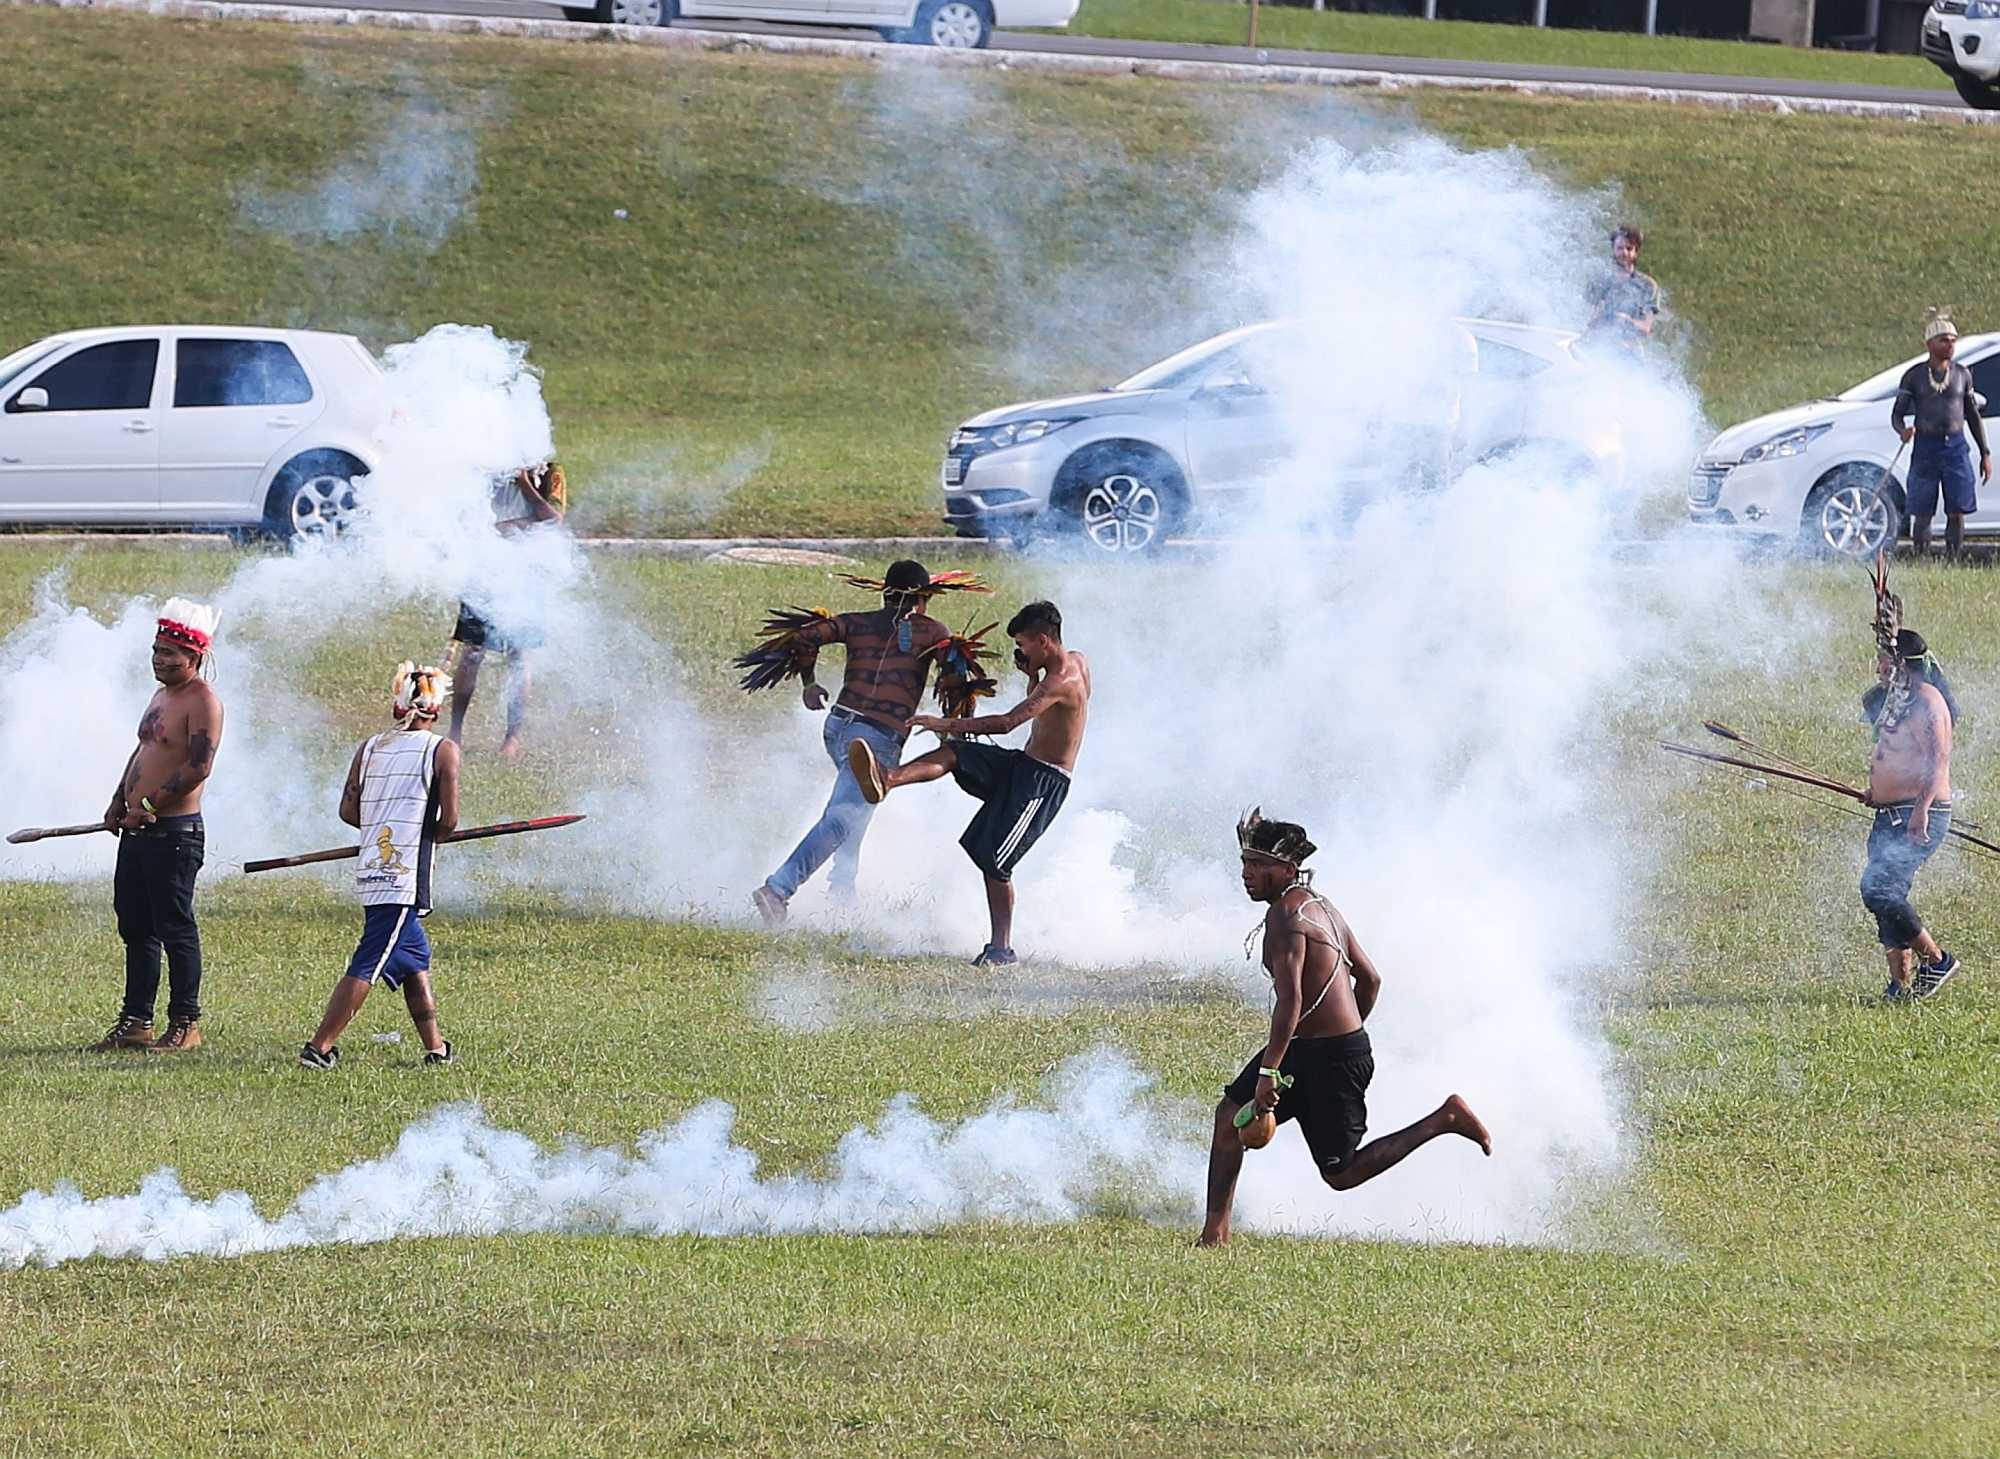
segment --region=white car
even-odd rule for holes
[[[1981,109],[2000,108],[2000,0],[1935,0],[1923,17],[1920,42],[1922,54],[1947,73],[1962,99],[1970,106]]]
[[[940,473],[946,521],[961,537],[1006,538],[1022,544],[1034,537],[1069,538],[1106,554],[1147,554],[1182,527],[1205,522],[1219,526],[1275,483],[1295,481],[1292,402],[1267,378],[1309,349],[1289,320],[1244,326],[1194,345],[1103,391],[1008,406],[972,417],[951,434]],[[1499,321],[1459,319],[1454,353],[1465,362],[1456,454],[1467,463],[1533,453],[1557,472],[1616,485],[1624,479],[1623,442],[1617,427],[1576,404],[1593,371],[1576,353],[1575,333]],[[1364,457],[1328,470],[1327,504],[1346,511],[1409,486],[1406,457],[1371,467]]]
[[[354,483],[378,466],[386,397],[380,367],[356,338],[340,334],[227,326],[154,326],[89,329],[50,336],[0,359],[0,523],[98,525],[223,525],[258,527],[282,538],[331,528],[353,506]]]
[[[1870,556],[1901,532],[1908,451],[1890,425],[1890,408],[1903,372],[1926,357],[1917,355],[1835,396],[1761,416],[1720,433],[1706,446],[1693,469],[1688,496],[1690,519],[1746,537],[1796,542],[1806,549]],[[1989,441],[2000,428],[1991,403],[2000,398],[2000,332],[1961,337],[1954,357],[1971,371]],[[1980,487],[1980,510],[1967,518],[1967,534],[2000,535],[2000,485]]]
[[[677,19],[753,20],[872,28],[889,41],[928,44],[949,48],[980,48],[987,45],[994,28],[1060,28],[1070,23],[1080,0],[596,0],[596,4],[564,7],[571,20],[656,27]]]

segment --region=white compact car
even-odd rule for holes
[[[1970,106],[1982,109],[2000,108],[2000,0],[1935,0],[1923,17],[1920,42],[1922,54],[1947,73],[1962,99]]]
[[[888,40],[953,48],[986,47],[995,28],[1060,28],[1070,23],[1080,0],[596,0],[596,4],[564,6],[571,20],[656,27],[677,19],[750,20],[872,28]]]
[[[973,416],[951,435],[940,473],[946,521],[961,537],[1070,540],[1113,555],[1155,551],[1175,531],[1200,522],[1220,526],[1288,473],[1294,450],[1286,400],[1264,376],[1305,349],[1291,321],[1271,321],[1243,327],[1198,343],[1103,391],[1014,405]],[[1576,400],[1593,372],[1575,353],[1575,333],[1487,320],[1459,320],[1457,351],[1466,364],[1457,450],[1466,463],[1534,453],[1557,471],[1616,485],[1624,475],[1622,436]],[[1329,507],[1339,511],[1408,487],[1408,481],[1360,462],[1332,469],[1324,482]]]
[[[1890,425],[1890,408],[1903,372],[1926,357],[1917,355],[1835,396],[1768,414],[1723,431],[1708,444],[1694,467],[1687,497],[1691,520],[1747,537],[1798,542],[1806,550],[1870,556],[1901,531],[1908,452]],[[2000,332],[1961,337],[1954,357],[1971,370],[1990,442],[2000,427],[1992,412],[2000,394]],[[2000,535],[2000,483],[1980,487],[1980,510],[1967,518],[1967,534]]]
[[[229,525],[259,527],[283,538],[333,527],[353,505],[354,483],[378,466],[385,394],[380,368],[359,341],[347,335],[227,326],[155,326],[93,329],[54,335],[0,359],[0,523],[100,525]]]

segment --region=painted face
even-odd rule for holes
[[[198,655],[189,647],[163,635],[155,638],[151,654],[151,666],[155,679],[164,685],[173,685],[183,682],[194,673],[199,661]]]
[[[1264,900],[1282,884],[1279,879],[1289,883],[1292,868],[1265,858],[1246,854],[1241,859],[1241,876],[1246,895],[1252,900]]]

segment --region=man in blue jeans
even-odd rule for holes
[[[1920,555],[1928,554],[1933,520],[1941,493],[1946,513],[1946,553],[1955,558],[1962,547],[1965,517],[1977,509],[1975,481],[1965,442],[1968,431],[1979,451],[1979,481],[1991,481],[1992,461],[1970,371],[1953,361],[1957,331],[1947,313],[1933,308],[1926,321],[1925,338],[1928,359],[1910,368],[1902,377],[1892,405],[1892,426],[1912,450],[1906,490],[1906,513],[1915,550]]]
[[[930,574],[918,561],[894,562],[882,580],[847,579],[853,584],[880,590],[883,605],[875,611],[835,615],[797,610],[770,616],[764,643],[736,661],[749,671],[744,688],[765,688],[794,675],[801,679],[803,704],[814,712],[827,707],[827,694],[814,678],[819,649],[838,642],[846,651],[843,687],[828,714],[822,741],[837,774],[826,808],[783,865],[752,893],[752,901],[768,925],[783,922],[791,896],[831,857],[832,888],[845,901],[855,894],[861,839],[874,810],[849,769],[848,746],[861,741],[882,764],[897,764],[913,718],[921,704],[933,662],[941,666],[937,692],[942,702],[956,704],[966,695],[992,692],[978,666],[976,641],[955,637],[926,611],[930,597],[946,591],[990,591],[967,573]]]

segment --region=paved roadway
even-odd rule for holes
[[[992,42],[996,50],[1139,57],[1145,59],[1211,61],[1377,71],[1418,76],[1448,76],[1671,88],[1849,101],[1962,106],[1953,90],[1842,84],[1767,78],[1557,66],[1276,49],[1098,38],[1055,33],[999,32]],[[566,18],[560,5],[534,0],[286,0],[298,4],[560,20]],[[876,32],[863,29],[702,20],[675,22],[689,27],[757,33],[876,40]]]

